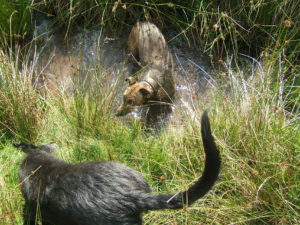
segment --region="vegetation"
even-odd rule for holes
[[[183,190],[201,174],[204,160],[203,149],[199,140],[199,119],[203,110],[208,107],[214,134],[222,155],[222,171],[219,181],[210,193],[194,205],[183,210],[152,211],[144,216],[145,224],[300,224],[300,186],[299,71],[299,50],[300,40],[299,19],[300,2],[292,0],[268,1],[264,0],[246,1],[176,1],[128,1],[88,0],[0,1],[0,170],[0,224],[22,224],[22,210],[23,200],[20,190],[17,172],[23,155],[11,146],[11,141],[25,141],[39,144],[54,141],[60,146],[58,157],[69,162],[100,160],[113,160],[120,161],[141,172],[151,184],[154,191],[166,192]],[[91,83],[98,87],[96,91],[78,83],[73,96],[61,93],[54,97],[44,96],[33,88],[32,79],[35,75],[34,67],[29,63],[27,44],[31,44],[32,17],[37,13],[43,13],[52,20],[53,27],[66,28],[66,37],[81,27],[92,29],[99,26],[116,33],[122,27],[129,27],[138,20],[150,19],[164,29],[173,25],[188,44],[195,46],[205,52],[212,60],[216,76],[207,95],[192,101],[195,108],[194,116],[184,109],[179,110],[179,114],[185,121],[181,124],[172,124],[158,135],[151,136],[142,131],[140,122],[133,119],[128,124],[114,116],[119,83],[108,83],[110,74],[100,66],[90,69],[94,76]],[[22,42],[21,50],[14,46]],[[252,62],[244,63],[245,58]]]

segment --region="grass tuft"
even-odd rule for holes
[[[43,126],[43,120],[47,109],[41,97],[34,89],[32,85],[32,79],[33,75],[30,71],[25,62],[20,69],[18,65],[18,55],[14,57],[7,57],[2,50],[1,52],[0,75],[1,75],[0,86],[0,130],[2,134],[8,137],[15,137],[20,140],[35,143]]]

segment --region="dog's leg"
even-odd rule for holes
[[[148,113],[147,111],[146,117],[146,121],[145,125],[147,130],[149,129],[151,130],[152,129],[159,132],[160,129],[166,126],[168,119],[169,114],[172,112],[172,107],[169,105],[161,105],[158,103],[157,105],[153,105],[149,106]]]
[[[35,209],[29,208],[29,207],[25,205],[23,208],[23,214],[24,220],[23,225],[35,225],[36,223],[36,216]]]

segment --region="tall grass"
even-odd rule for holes
[[[75,91],[73,97],[65,96],[61,96],[61,100],[58,104],[61,111],[69,122],[76,125],[77,133],[79,137],[82,131],[87,131],[101,134],[106,132],[106,127],[103,127],[103,120],[109,120],[113,121],[112,116],[113,118],[114,109],[116,108],[116,104],[114,104],[118,89],[120,87],[118,78],[114,78],[113,74],[109,72],[104,70],[101,66],[97,67],[97,66],[85,74],[85,80],[79,79],[75,82]],[[111,82],[106,82],[109,80]]]
[[[31,22],[31,12],[32,0],[18,0],[12,1],[0,0],[0,45],[7,47],[7,45],[11,47],[14,43],[23,42],[29,36],[32,29]]]
[[[91,1],[48,0],[50,1],[37,1],[34,7],[48,16],[52,16],[56,27],[61,26],[67,27],[66,31],[70,32],[80,24],[88,28],[98,26],[102,26],[115,30],[126,25],[132,26],[137,20],[148,20],[153,21],[163,27],[175,27],[180,31],[179,35],[185,36],[187,43],[200,45],[209,54],[214,56],[217,62],[220,56],[225,55],[230,51],[236,54],[241,50],[246,54],[257,56],[266,48],[273,52],[282,48],[286,48],[286,55],[290,56],[289,60],[295,57],[299,58],[299,40],[300,36],[299,27],[300,16],[299,15],[300,5],[297,1],[291,0],[269,1],[265,0],[253,1],[239,1],[235,0],[225,1],[209,1],[205,0],[187,1],[173,1],[157,0],[143,1],[139,0],[131,1]]]
[[[30,36],[32,17],[38,13],[51,19],[53,25],[51,29],[59,29],[67,36],[82,27],[87,28],[94,28],[100,26],[117,33],[125,27],[130,27],[138,20],[151,20],[163,28],[176,28],[180,36],[184,37],[187,43],[195,45],[212,57],[214,64],[229,53],[235,55],[238,61],[238,52],[258,57],[264,52],[263,56],[277,54],[284,48],[285,52],[286,63],[299,65],[296,60],[299,56],[300,32],[298,28],[300,19],[299,11],[300,7],[299,1],[289,0],[270,1],[266,0],[250,1],[239,1],[235,0],[223,1],[196,0],[182,1],[152,0],[148,1],[136,0],[123,1],[95,0],[64,0],[28,1],[2,1],[0,5],[0,17],[10,19],[0,20],[0,27],[3,40],[10,40],[9,37]]]
[[[0,72],[0,130],[3,135],[12,137],[16,137],[21,140],[26,141],[35,142],[37,139],[43,124],[43,119],[45,114],[46,108],[42,98],[34,89],[32,84],[33,76],[33,71],[27,66],[28,62],[23,62],[20,66],[18,49],[15,54],[9,57],[5,55],[3,51],[0,52],[1,55]]]
[[[224,171],[232,174],[225,179],[228,183],[225,186],[228,194],[235,199],[237,204],[241,204],[241,211],[246,217],[244,218],[234,214],[230,215],[235,219],[240,218],[239,220],[243,223],[247,221],[256,224],[294,224],[299,223],[298,219],[299,215],[299,163],[297,159],[299,156],[299,108],[296,114],[292,114],[285,110],[286,101],[282,89],[285,85],[281,83],[275,88],[271,86],[273,82],[270,73],[275,72],[272,65],[266,66],[258,65],[257,71],[247,78],[243,71],[236,73],[229,70],[227,79],[231,82],[226,84],[229,88],[227,93],[216,96],[217,100],[213,101],[213,107],[218,115],[215,122],[223,127],[215,132],[221,138],[220,142],[223,147],[224,159]],[[281,76],[278,70],[276,75]]]
[[[1,104],[10,110],[0,117],[1,123],[5,122],[6,126],[1,129],[6,132],[13,130],[16,139],[22,137],[26,140],[41,143],[56,141],[61,149],[57,156],[69,162],[76,162],[96,160],[115,160],[120,161],[143,173],[156,192],[176,192],[185,188],[200,176],[204,161],[204,156],[199,133],[199,119],[203,110],[209,107],[213,131],[222,155],[222,171],[219,181],[210,193],[194,205],[184,210],[173,211],[169,210],[151,212],[145,215],[145,224],[298,224],[300,216],[299,211],[299,181],[300,167],[299,160],[300,152],[299,109],[291,113],[285,110],[286,99],[284,93],[291,89],[280,82],[274,86],[273,76],[281,76],[280,70],[274,71],[274,66],[270,64],[255,64],[245,74],[243,69],[237,72],[231,69],[231,63],[225,63],[227,70],[224,79],[212,81],[213,85],[208,104],[206,99],[193,100],[195,105],[194,118],[185,120],[182,124],[171,125],[159,135],[151,136],[144,134],[138,121],[132,121],[130,127],[113,116],[113,112],[117,86],[103,83],[111,75],[100,68],[92,70],[96,78],[93,82],[95,88],[90,89],[80,85],[73,96],[62,95],[55,98],[48,98],[43,100],[47,106],[47,110],[39,106],[38,96],[24,80],[15,77],[22,77],[22,70],[18,70],[8,59],[1,62],[1,76],[15,67],[15,76],[4,77],[1,89],[2,96],[11,96],[8,102],[1,100]],[[18,185],[17,171],[22,154],[12,148],[7,135],[3,136],[0,147],[0,162],[1,186],[0,195],[3,200],[0,209],[0,217],[4,224],[22,224],[22,199]],[[38,110],[36,115],[44,114],[36,117],[33,109]],[[182,111],[182,117],[189,113]]]

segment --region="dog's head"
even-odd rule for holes
[[[153,95],[154,91],[152,86],[148,83],[144,81],[138,82],[135,78],[131,77],[130,77],[125,80],[129,83],[129,86],[128,86],[123,94],[123,102],[119,107],[117,111],[116,116],[123,116],[133,111],[134,107],[142,105],[143,103]]]
[[[57,150],[58,147],[56,143],[52,142],[48,144],[44,145],[34,146],[36,145],[20,142],[22,143],[13,143],[13,146],[19,149],[25,153],[30,153],[34,151],[39,151],[39,150],[47,152],[52,154],[53,153]]]

